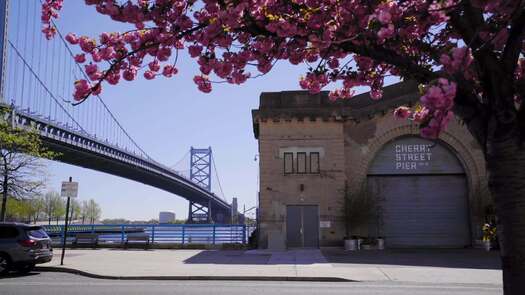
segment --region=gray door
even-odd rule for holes
[[[467,187],[465,175],[418,175],[400,176],[369,176],[368,181],[371,189],[380,200],[383,233],[387,247],[463,247],[469,245],[470,239],[467,210]]]
[[[303,243],[302,232],[302,221],[301,206],[297,206],[289,205],[287,208],[286,231],[287,233],[287,247],[292,248],[302,247]]]
[[[287,205],[287,212],[286,224],[287,236],[287,248],[300,248],[304,247],[311,248],[317,248],[319,241],[319,225],[318,206],[314,205]]]
[[[304,242],[303,247],[312,248],[318,248],[319,236],[319,225],[318,206],[302,206],[303,228],[303,240]]]

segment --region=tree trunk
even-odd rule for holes
[[[489,176],[489,187],[495,202],[497,220],[497,228],[500,247],[503,273],[504,295],[522,295],[525,289],[525,148],[518,141],[517,137],[507,137],[506,139],[492,140],[488,144],[487,165]]]
[[[8,193],[7,179],[6,178],[8,177],[4,177],[3,188],[1,209],[0,214],[0,221],[5,221],[6,209]]]

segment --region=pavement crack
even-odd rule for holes
[[[376,268],[390,281],[394,281],[393,280],[389,275],[388,277],[388,274],[379,267]]]

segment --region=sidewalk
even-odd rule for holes
[[[278,251],[256,250],[133,250],[111,249],[67,250],[63,268],[60,264],[60,249],[56,249],[53,261],[40,266],[73,269],[100,276],[119,277],[146,277],[211,278],[249,279],[268,280],[272,278],[324,280],[341,279],[356,281],[396,281],[426,283],[469,284],[487,284],[502,285],[498,254],[494,252],[488,253],[476,249],[460,250],[405,250],[344,252],[340,249]]]

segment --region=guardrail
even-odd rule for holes
[[[149,235],[150,243],[161,244],[206,244],[208,245],[238,243],[236,244],[247,244],[247,238],[255,228],[244,225],[214,224],[107,224],[88,224],[78,225],[72,224],[68,226],[66,242],[69,243],[73,241],[77,233],[94,233],[98,234],[99,244],[121,244],[125,242],[128,234],[137,233],[145,233]],[[53,240],[53,242],[61,242],[64,237],[64,225],[44,225],[43,228]]]

